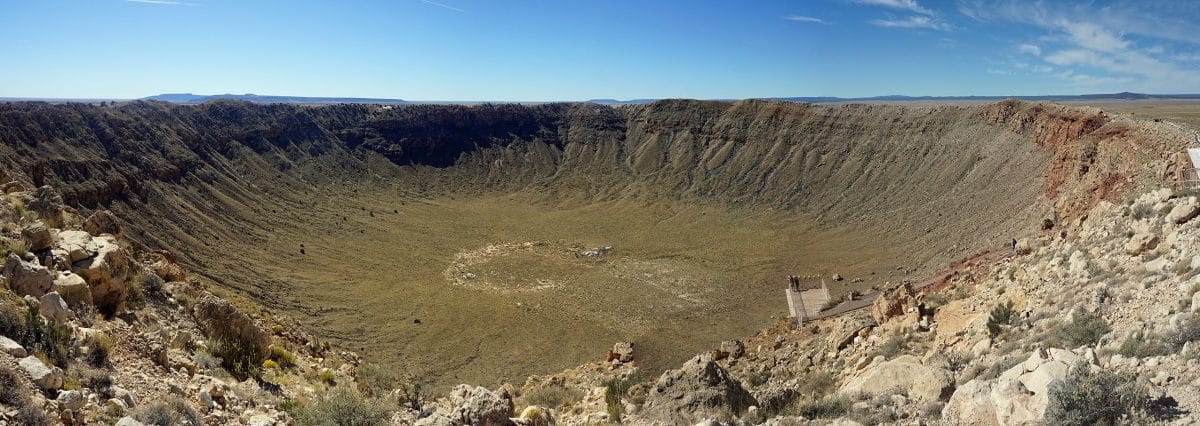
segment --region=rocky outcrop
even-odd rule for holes
[[[42,317],[57,324],[61,324],[66,322],[71,313],[66,303],[58,293],[54,292],[50,292],[41,297],[39,305],[39,312]]]
[[[35,384],[41,389],[45,391],[56,391],[62,387],[64,378],[61,368],[48,366],[35,356],[29,356],[19,360],[19,365]]]
[[[21,231],[23,239],[27,242],[29,250],[35,252],[40,252],[49,248],[53,242],[53,240],[48,229],[44,223],[38,221],[25,226]]]
[[[66,247],[69,251],[72,261],[70,270],[81,276],[88,284],[91,290],[93,303],[101,309],[119,312],[123,310],[128,288],[126,280],[130,267],[128,255],[111,235],[92,238],[86,233],[81,233],[91,239],[84,239],[79,236],[71,242],[71,246]],[[88,255],[82,259],[74,260],[83,255]]]
[[[52,287],[52,291],[57,292],[72,310],[78,310],[87,308],[93,306],[93,302],[91,290],[86,281],[80,275],[67,271],[62,271],[53,282]]]
[[[917,358],[909,355],[905,355],[885,362],[869,366],[860,374],[850,378],[841,388],[842,393],[851,395],[860,394],[883,395],[899,387],[908,397],[928,402],[938,401],[949,395],[953,388],[953,378],[950,372],[938,367],[925,365]]]
[[[40,297],[50,290],[53,282],[49,269],[36,263],[26,262],[13,252],[6,257],[2,275],[8,278],[10,288],[19,295],[26,295]]]
[[[741,383],[730,375],[725,369],[715,362],[710,354],[704,354],[687,361],[680,369],[665,371],[651,386],[643,410],[643,416],[669,422],[686,422],[690,423],[717,416],[722,411],[738,414],[745,412],[749,407],[757,404],[752,395],[742,387]]]
[[[123,236],[123,230],[118,219],[109,210],[98,210],[83,221],[83,229],[90,234],[94,236],[99,236],[107,234],[120,238]]]
[[[418,420],[415,424],[419,426],[465,426],[469,425],[490,426],[507,426],[515,423],[510,419],[514,411],[513,403],[510,396],[502,392],[494,392],[482,387],[463,385],[459,385],[453,389],[446,400],[431,415]]]
[[[34,192],[25,197],[25,205],[29,210],[37,213],[46,226],[54,228],[63,228],[65,224],[65,219],[64,212],[66,208],[62,195],[55,189],[47,185],[43,185],[35,190]]]
[[[871,313],[877,325],[881,325],[885,323],[890,319],[916,310],[918,302],[917,297],[910,283],[903,283],[891,286],[881,290],[879,296],[871,307]]]
[[[4,336],[0,336],[0,352],[6,353],[15,358],[22,358],[28,355],[27,354],[26,349],[16,342]]]

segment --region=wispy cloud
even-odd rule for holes
[[[933,15],[932,11],[923,7],[915,0],[852,0],[856,3],[867,5],[881,6],[895,9],[906,10],[917,13],[927,15]]]
[[[992,69],[991,70],[990,68],[986,70],[986,74],[1007,76],[1012,74],[1012,72],[1004,70]]]
[[[424,3],[444,8],[450,10],[458,12],[465,12],[464,10],[459,8],[448,5],[430,0],[418,0]]]
[[[1030,69],[1033,73],[1055,79],[1067,85],[1092,87],[1096,90],[1125,90],[1155,92],[1192,92],[1200,90],[1200,73],[1194,72],[1195,63],[1187,60],[1200,57],[1200,32],[1194,31],[1194,21],[1200,18],[1200,2],[1182,2],[1166,0],[1111,0],[1101,7],[1090,1],[978,0],[959,0],[959,11],[965,16],[985,24],[1001,24],[1008,22],[1032,25],[1043,31],[1036,44],[1021,44],[1016,47],[1019,52],[1042,58],[1043,63],[1033,65]]]
[[[828,25],[830,23],[822,19],[813,17],[798,15],[791,15],[784,17],[784,19],[797,22],[815,23],[819,24]]]
[[[878,19],[870,21],[871,24],[881,27],[890,28],[931,29],[941,31],[948,31],[952,29],[950,25],[937,19],[926,16],[912,16],[904,18],[900,18]]]
[[[125,0],[126,2],[146,4],[165,5],[174,5],[193,6],[194,3],[175,1],[167,0]]]

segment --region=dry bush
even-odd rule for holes
[[[1132,374],[1116,373],[1105,370],[1093,371],[1085,362],[1075,366],[1064,380],[1051,382],[1048,392],[1049,399],[1045,414],[1046,424],[1067,425],[1115,425],[1127,422],[1144,411],[1147,405],[1148,399]]]
[[[137,420],[147,425],[167,426],[186,425],[202,426],[203,422],[195,410],[187,401],[177,397],[167,397],[166,401],[158,401],[142,407],[137,410],[133,416]]]
[[[524,395],[525,402],[529,405],[538,405],[557,409],[562,407],[571,406],[579,401],[584,397],[583,392],[576,389],[559,386],[547,386],[532,390]]]
[[[390,424],[389,408],[378,400],[366,397],[352,389],[339,387],[320,398],[310,405],[295,408],[293,415],[297,425],[308,426],[328,426],[332,425],[343,426],[359,426],[382,425]]]

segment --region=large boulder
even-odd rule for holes
[[[43,222],[38,221],[25,226],[21,232],[23,237],[28,245],[29,250],[35,252],[39,252],[51,247],[53,240],[49,230]]]
[[[50,271],[45,267],[35,263],[26,262],[14,253],[10,253],[6,259],[3,269],[3,275],[9,279],[9,285],[10,289],[20,295],[28,295],[36,297],[40,297],[51,289],[53,280]]]
[[[513,413],[514,406],[510,396],[501,392],[494,392],[482,387],[473,387],[466,385],[459,385],[449,395],[450,402],[455,407],[451,417],[469,425],[505,425],[509,423],[509,418]]]
[[[617,342],[609,352],[606,359],[607,362],[617,361],[623,363],[634,361],[634,346],[632,342]]]
[[[206,294],[194,303],[193,316],[200,330],[209,338],[240,344],[264,357],[270,355],[270,341],[268,335],[247,316],[227,301],[209,294]]]
[[[52,287],[52,291],[57,292],[72,310],[79,310],[93,305],[91,290],[86,281],[80,275],[67,271],[63,271],[53,282]]]
[[[1165,219],[1168,223],[1182,224],[1196,217],[1200,212],[1200,202],[1198,202],[1196,197],[1187,197],[1176,204],[1168,214]]]
[[[888,361],[872,365],[847,381],[841,388],[843,394],[858,394],[862,393],[875,395],[886,394],[897,388],[905,391],[908,397],[930,402],[941,400],[945,396],[953,389],[953,378],[950,372],[941,368],[922,364],[918,358],[910,355],[904,355]]]
[[[57,249],[67,254],[66,263],[72,263],[81,261],[96,255],[99,249],[99,243],[93,240],[93,237],[85,231],[79,231],[69,230],[58,233]]]
[[[1152,233],[1137,233],[1131,237],[1125,246],[1125,249],[1128,254],[1136,256],[1156,248],[1159,242],[1159,239],[1157,235]]]
[[[464,384],[460,384],[454,388],[446,399],[440,404],[433,414],[419,420],[414,424],[421,426],[464,426],[468,425],[491,426],[506,426],[514,424],[509,418],[513,414],[514,408],[511,396],[504,392],[494,392],[482,387],[474,387]]]
[[[990,426],[999,424],[996,417],[995,407],[991,399],[991,387],[986,382],[976,379],[968,382],[958,387],[945,406],[942,411],[942,419],[950,424],[966,426]]]
[[[41,389],[47,391],[55,391],[62,387],[64,378],[63,372],[60,368],[47,366],[41,360],[34,356],[28,356],[19,360],[19,365],[29,376],[34,383]]]
[[[15,358],[22,358],[28,355],[26,349],[16,342],[4,336],[0,336],[0,352],[6,353]]]
[[[178,265],[173,255],[169,252],[164,250],[153,252],[152,256],[158,258],[153,261],[150,267],[153,272],[164,280],[169,282],[182,281],[186,281],[186,274],[182,267]]]
[[[128,288],[126,280],[129,270],[130,262],[125,250],[120,247],[114,237],[108,235],[91,239],[97,249],[93,256],[72,263],[71,271],[82,276],[88,284],[91,290],[93,302],[97,307],[115,312],[123,311]]]
[[[66,303],[58,293],[54,292],[50,292],[41,297],[39,307],[39,312],[41,316],[57,324],[61,324],[67,321],[70,316],[70,312]]]
[[[738,416],[751,406],[758,405],[753,396],[741,386],[740,382],[714,361],[711,354],[702,354],[688,361],[679,370],[668,370],[661,375],[651,389],[645,403],[642,416],[667,422],[691,424],[704,419],[716,417],[723,412],[731,412]]]
[[[116,216],[107,210],[101,210],[97,211],[84,220],[83,229],[90,234],[94,236],[99,236],[105,234],[109,234],[119,238],[122,236],[123,230]]]
[[[903,315],[916,307],[918,302],[916,295],[914,291],[909,283],[903,283],[883,289],[880,293],[879,296],[872,305],[871,310],[872,316],[877,325],[882,325],[891,318]]]

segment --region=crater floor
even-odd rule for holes
[[[426,199],[377,192],[369,196],[334,189],[328,196],[316,197],[311,211],[270,218],[275,227],[266,240],[249,247],[233,241],[215,251],[245,254],[236,263],[252,268],[256,276],[287,284],[288,290],[257,295],[303,313],[295,316],[308,326],[359,351],[367,360],[395,366],[437,387],[464,382],[488,384],[521,380],[529,374],[550,373],[601,357],[614,341],[629,340],[638,344],[641,365],[654,369],[673,365],[724,340],[751,334],[786,312],[779,279],[787,274],[840,273],[850,279],[862,278],[859,288],[903,278],[896,259],[901,249],[845,230],[820,230],[802,216],[769,212],[733,211],[690,205],[646,205],[616,201],[568,207],[551,206],[528,194],[454,196]],[[244,271],[213,269],[216,280],[244,279]]]

